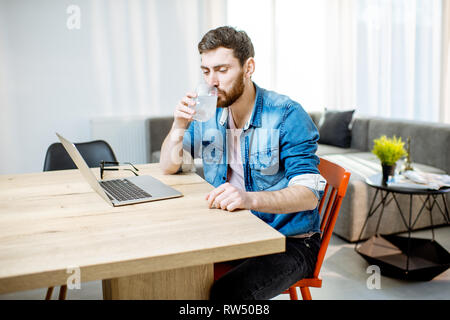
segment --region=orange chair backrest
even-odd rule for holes
[[[320,158],[320,163],[318,167],[320,173],[327,181],[323,196],[320,201],[318,210],[321,217],[321,223],[320,227],[322,234],[322,240],[314,272],[314,277],[317,278],[319,274],[334,227],[340,208],[342,200],[345,196],[349,180],[351,174],[339,165],[322,158]]]

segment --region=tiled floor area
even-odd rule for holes
[[[367,279],[373,274],[365,272],[369,264],[354,251],[354,245],[347,242],[333,235],[322,269],[321,276],[323,280],[323,288],[311,288],[312,299],[365,299],[369,300],[374,299],[430,299],[434,300],[445,299],[450,299],[450,269],[428,282],[415,282],[399,280],[381,276],[380,281],[380,289],[369,289],[367,285]],[[102,299],[102,288],[100,280],[81,284],[81,289],[68,290],[68,300],[74,300],[82,299],[91,300]],[[0,300],[13,299],[45,299],[46,288],[29,291],[0,295]],[[450,226],[435,228],[435,240],[450,252]],[[414,237],[423,238],[431,238],[431,230],[423,230],[412,233]],[[280,295],[274,299],[289,299],[289,295]],[[56,300],[58,289],[52,294]]]

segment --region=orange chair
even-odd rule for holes
[[[299,287],[303,300],[312,300],[309,287],[315,287],[320,288],[322,285],[322,279],[318,278],[321,268],[332,233],[335,225],[342,201],[345,195],[351,174],[343,168],[336,164],[322,158],[320,158],[320,163],[318,167],[321,174],[327,181],[323,196],[319,204],[318,210],[321,217],[321,222],[320,229],[322,233],[321,244],[312,278],[307,278],[300,280],[282,293],[289,293],[291,300],[298,300],[296,288]]]
[[[299,281],[283,292],[283,294],[290,294],[291,300],[298,300],[296,288],[299,287],[304,300],[311,300],[311,296],[309,287],[315,287],[320,288],[322,285],[322,280],[318,277],[335,224],[340,208],[343,199],[345,195],[351,174],[340,166],[320,157],[320,163],[318,167],[320,173],[327,181],[323,196],[319,204],[318,210],[321,217],[320,229],[322,233],[321,243],[316,264],[312,278],[306,278]],[[214,279],[216,280],[233,267],[224,263],[214,264]]]

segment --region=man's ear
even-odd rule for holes
[[[250,79],[255,70],[255,61],[253,57],[249,57],[251,58],[248,58],[244,65],[244,76],[249,79]]]

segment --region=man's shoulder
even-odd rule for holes
[[[297,108],[301,108],[302,110],[302,107],[299,102],[296,101],[292,99],[287,95],[278,93],[278,92],[260,88],[261,92],[262,99],[265,106],[277,107],[288,108],[292,107]]]

